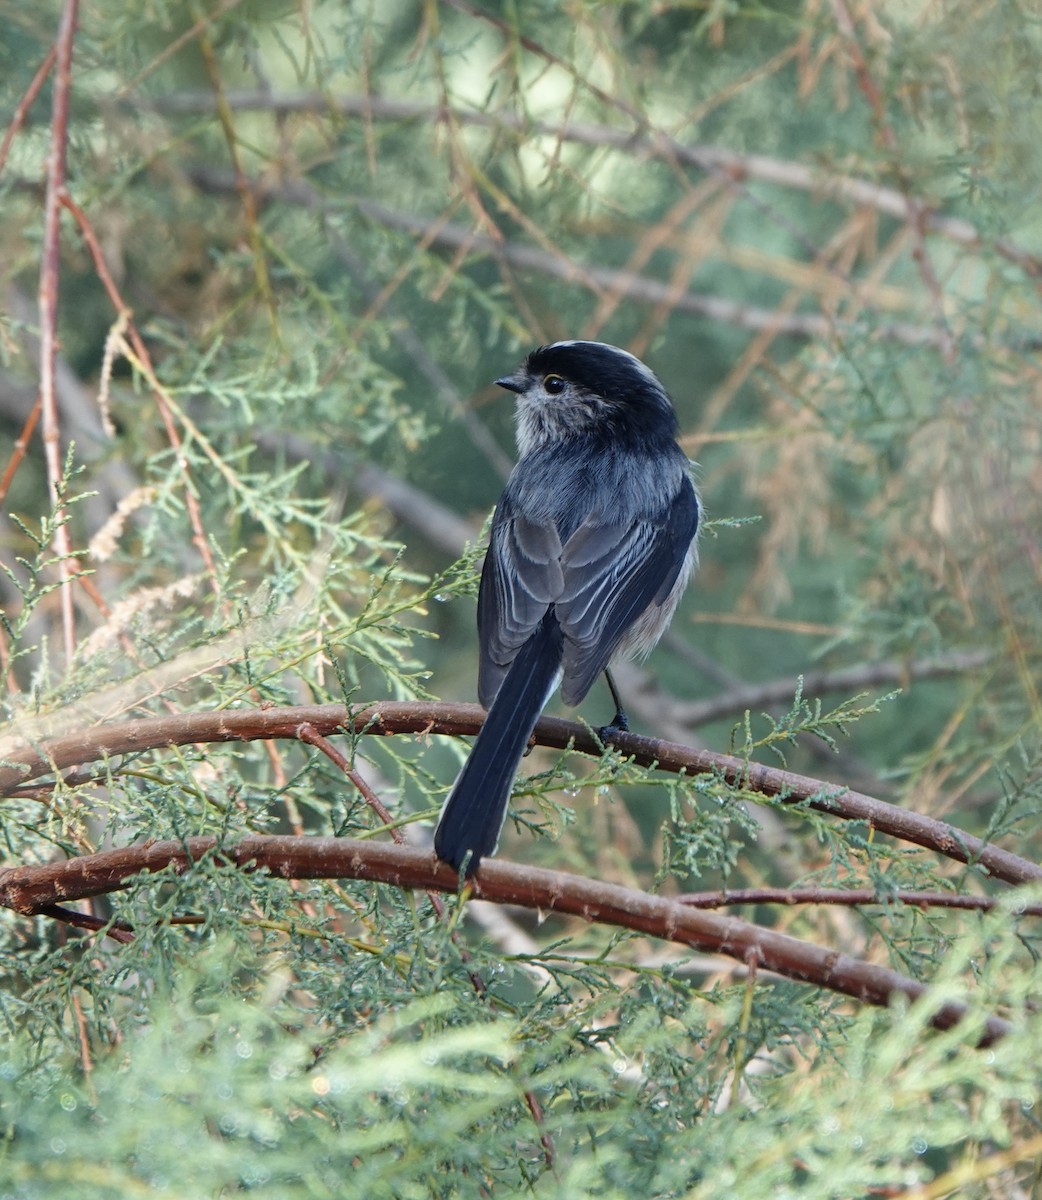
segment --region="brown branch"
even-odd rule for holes
[[[0,143],[0,173],[4,168],[14,139],[24,123],[30,110],[53,67],[57,56],[57,47],[52,45],[18,104]]]
[[[63,468],[59,414],[55,382],[55,369],[58,346],[58,297],[60,273],[60,226],[61,204],[66,185],[66,167],[73,44],[78,14],[78,0],[66,0],[55,45],[56,50],[50,151],[48,158],[38,299],[40,336],[40,398],[42,418],[42,436],[50,498],[55,520],[54,547],[59,575],[63,635],[66,660],[71,662],[75,649],[75,628],[70,559],[72,548],[61,487]]]
[[[59,736],[48,736],[42,719],[9,728],[0,745],[0,797],[45,774],[121,755],[181,744],[297,738],[300,725],[309,724],[322,736],[348,731],[368,735],[416,734],[475,735],[485,719],[485,710],[478,705],[414,701],[382,703],[355,710],[332,704],[229,711],[192,712],[118,722]],[[874,831],[930,849],[958,862],[969,863],[1012,885],[1042,879],[1042,866],[978,838],[950,824],[825,781],[664,740],[632,734],[618,734],[612,741],[616,749],[636,763],[672,773],[717,774],[728,784],[790,804],[799,804],[843,819],[863,821]],[[587,726],[561,718],[541,717],[534,732],[537,744],[599,756],[604,748]]]
[[[44,904],[37,908],[34,915],[46,916],[75,928],[80,928],[94,933],[103,932],[115,940],[125,944],[132,942],[134,938],[134,931],[123,922],[111,923],[92,914],[77,912],[55,904]]]
[[[305,722],[297,729],[297,736],[301,741],[311,745],[322,752],[352,783],[365,802],[388,829],[393,841],[399,844],[405,844],[405,836],[380,798],[339,750],[331,743],[327,737],[321,734],[309,723]]]
[[[850,907],[902,905],[921,909],[936,908],[976,911],[991,911],[1006,901],[997,897],[945,892],[932,892],[903,889],[882,893],[870,888],[841,889],[816,887],[788,888],[755,887],[681,894],[674,897],[676,902],[702,909],[762,904],[791,906],[825,904]],[[1017,914],[1025,916],[1042,916],[1042,904],[1032,903],[1018,907]]]
[[[149,384],[170,445],[183,480],[185,503],[193,533],[193,541],[205,565],[211,586],[215,593],[220,593],[217,567],[209,544],[194,485],[190,477],[189,465],[174,418],[154,370],[149,352],[132,319],[130,307],[125,303],[108,267],[96,234],[85,212],[67,194],[62,196],[62,202],[75,220],[90,253],[98,278],[105,290],[117,315],[126,317],[128,337]]]
[[[485,860],[470,884],[474,897],[544,912],[553,911],[679,943],[701,951],[718,953],[798,981],[811,983],[873,1005],[886,1006],[896,994],[915,1001],[928,995],[927,986],[891,970],[735,918],[702,911],[669,899],[561,872],[520,866],[503,860]],[[204,856],[247,871],[263,870],[284,879],[345,878],[456,893],[458,874],[427,850],[370,841],[321,837],[246,836],[234,845],[222,846],[215,837],[200,837],[142,844],[42,866],[16,867],[0,872],[0,904],[29,916],[47,906],[124,889],[136,875],[172,870],[181,875]],[[939,1006],[929,1019],[933,1027],[946,1030],[967,1017],[967,1006],[950,1002]],[[979,1045],[990,1044],[1010,1031],[1009,1023],[992,1016],[983,1022]]]
[[[5,501],[15,474],[26,453],[33,433],[40,417],[42,406],[39,396],[27,416],[20,433],[15,441],[11,456],[3,473],[0,477],[0,506]]]

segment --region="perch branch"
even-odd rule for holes
[[[886,1006],[896,994],[914,1002],[928,997],[929,987],[893,971],[730,916],[706,912],[674,900],[561,872],[522,866],[502,860],[486,860],[469,884],[475,897],[543,912],[552,911],[678,943],[696,949],[721,954],[797,981],[813,983],[869,1004]],[[35,914],[45,907],[120,890],[139,874],[172,871],[181,875],[204,856],[246,871],[264,870],[284,879],[349,878],[383,883],[402,888],[457,892],[458,873],[436,859],[430,850],[354,839],[254,835],[223,847],[215,837],[201,837],[146,843],[47,865],[14,867],[0,873],[0,904],[25,914]],[[937,1006],[928,1019],[933,1028],[947,1029],[966,1018],[968,1010],[963,1003],[946,1002]],[[978,1044],[987,1046],[1010,1031],[1009,1023],[992,1015],[982,1021]]]
[[[125,754],[184,744],[271,739],[296,739],[301,725],[310,725],[320,737],[340,732],[381,736],[404,734],[465,736],[477,734],[486,712],[478,705],[418,701],[382,703],[352,711],[339,704],[186,713],[136,719],[48,737],[43,720],[29,721],[0,740],[0,797],[45,774]],[[878,832],[933,850],[955,861],[974,864],[996,878],[1015,885],[1042,878],[1042,866],[978,838],[950,824],[819,779],[659,739],[632,734],[618,734],[613,740],[614,748],[638,764],[677,774],[718,774],[725,782],[788,804],[801,804],[842,819],[862,821]],[[534,732],[537,744],[552,748],[577,750],[598,757],[604,748],[587,726],[561,718],[541,717]]]

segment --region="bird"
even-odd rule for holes
[[[567,339],[533,349],[514,372],[494,381],[514,396],[518,459],[496,506],[480,580],[477,610],[479,651],[478,698],[488,714],[441,810],[434,838],[436,856],[469,879],[498,846],[512,784],[540,713],[558,687],[565,705],[579,705],[603,670],[617,710],[602,738],[628,727],[608,666],[614,659],[646,655],[666,630],[697,562],[697,539],[702,511],[689,460],[677,440],[679,426],[671,398],[650,368],[625,349],[599,342]]]

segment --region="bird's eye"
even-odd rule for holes
[[[546,375],[543,382],[543,385],[546,392],[554,395],[559,394],[566,388],[566,380],[560,375],[551,373]]]

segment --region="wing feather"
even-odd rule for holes
[[[563,661],[562,699],[568,704],[579,704],[600,672],[605,669],[632,627],[649,608],[666,603],[686,563],[698,521],[698,506],[691,480],[685,476],[681,487],[662,515],[626,527],[592,516],[563,547],[564,590],[556,608],[565,638]]]
[[[698,504],[691,480],[685,473],[678,491],[660,512],[628,524],[598,508],[591,511],[576,525],[574,511],[560,516],[560,526],[572,530],[562,546],[559,524],[547,514],[534,520],[519,510],[508,487],[494,518],[479,591],[478,618],[480,649],[478,692],[481,703],[489,708],[513,659],[539,626],[552,605],[564,636],[562,697],[568,705],[579,703],[635,624],[649,608],[666,603],[685,565],[698,522]]]

